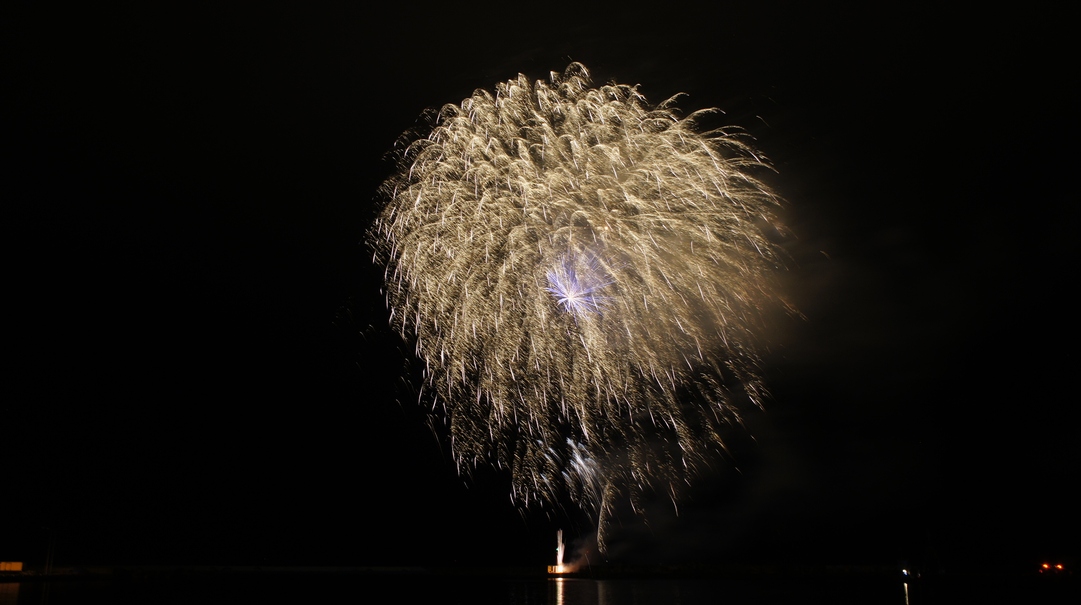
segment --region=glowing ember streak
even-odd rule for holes
[[[773,276],[781,264],[777,247],[766,235],[776,229],[777,198],[751,173],[766,165],[735,130],[700,133],[695,122],[705,111],[679,119],[670,100],[651,107],[634,87],[615,83],[593,89],[585,66],[574,64],[544,83],[521,76],[441,109],[427,132],[404,136],[398,172],[380,188],[384,205],[370,233],[376,262],[386,267],[386,294],[393,326],[412,342],[425,367],[424,383],[436,396],[432,415],[448,426],[453,454],[462,473],[485,463],[510,470],[513,497],[522,504],[555,505],[568,497],[597,516],[600,549],[614,498],[628,496],[633,506],[650,489],[678,498],[678,487],[722,447],[721,428],[739,420],[738,407],[744,400],[760,406],[765,392],[758,370],[757,337],[764,307],[778,302]]]

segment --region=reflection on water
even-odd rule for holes
[[[899,582],[893,590],[855,590],[836,586],[824,591],[810,587],[758,582],[733,582],[719,579],[625,578],[614,579],[478,576],[436,574],[310,575],[227,575],[212,577],[177,574],[166,577],[155,576],[117,577],[102,580],[42,581],[0,584],[0,605],[61,605],[95,603],[154,605],[234,605],[238,603],[259,603],[263,605],[300,605],[327,603],[402,602],[411,603],[463,602],[473,605],[702,605],[720,603],[727,605],[805,604],[811,602],[902,605],[905,601]],[[923,605],[918,598],[913,600],[914,605]]]
[[[97,602],[148,605],[232,605],[249,602],[264,605],[306,605],[310,603],[417,602],[465,602],[474,605],[702,605],[720,603],[727,605],[805,604],[811,602],[901,605],[907,601],[899,582],[892,591],[880,586],[870,591],[835,586],[825,590],[779,583],[733,582],[717,579],[612,579],[525,577],[404,575],[303,576],[141,577],[86,581],[38,581],[26,583],[0,583],[0,605],[64,605]],[[913,599],[914,605],[923,605],[919,599]]]
[[[184,573],[115,575],[111,578],[0,583],[0,605],[69,605],[101,602],[116,605],[234,605],[238,603],[259,603],[263,605],[300,605],[330,603],[396,602],[415,603],[461,602],[477,605],[749,605],[825,603],[832,605],[929,605],[971,602],[1056,603],[1081,603],[1074,583],[1033,583],[1027,580],[974,581],[970,577],[956,580],[910,581],[906,578],[833,578],[776,576],[756,578],[602,578],[528,576],[474,575],[422,571],[417,573],[201,574]]]
[[[17,605],[20,583],[16,582],[0,582],[0,605]]]
[[[700,602],[693,597],[699,596],[706,597],[705,592],[696,589],[695,583],[687,581],[657,580],[596,580],[573,578],[554,578],[549,580],[548,605],[621,605],[629,603],[640,604]]]

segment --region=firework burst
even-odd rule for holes
[[[767,232],[774,228],[778,198],[752,174],[766,164],[735,130],[699,131],[700,111],[682,118],[673,110],[674,98],[652,107],[633,86],[614,84],[593,88],[584,65],[571,64],[564,72],[533,83],[523,75],[440,110],[426,131],[400,145],[399,171],[380,189],[384,205],[370,233],[377,263],[383,265],[392,325],[411,341],[424,367],[424,387],[432,394],[433,416],[449,428],[452,452],[461,473],[486,464],[510,470],[513,497],[522,504],[555,505],[568,497],[596,516],[601,550],[613,499],[625,494],[636,507],[644,492],[667,492],[675,502],[679,489],[722,448],[721,429],[738,421],[743,404],[760,405],[765,392],[758,371],[757,339],[764,308],[778,301],[773,277],[781,263]]]

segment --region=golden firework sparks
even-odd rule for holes
[[[721,428],[737,420],[741,401],[760,405],[764,395],[757,344],[764,306],[779,302],[774,276],[781,264],[778,247],[768,238],[780,200],[752,174],[767,164],[736,130],[699,131],[697,122],[709,109],[680,119],[673,107],[675,98],[652,107],[634,86],[614,84],[593,88],[586,68],[577,62],[545,82],[519,77],[441,109],[430,130],[401,148],[399,171],[381,187],[384,205],[370,233],[376,262],[386,267],[385,284],[392,325],[411,341],[424,367],[425,386],[438,398],[432,412],[449,426],[452,450],[461,473],[485,463],[509,470],[516,501],[555,504],[567,496],[597,516],[600,548],[612,499],[626,493],[635,504],[647,488],[667,492],[676,502],[678,490],[722,445]]]

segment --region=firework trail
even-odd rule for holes
[[[766,165],[735,131],[700,132],[695,122],[705,111],[681,119],[672,108],[675,98],[651,107],[633,86],[614,84],[592,88],[586,67],[572,63],[564,72],[534,83],[521,75],[437,112],[427,132],[402,139],[398,172],[380,189],[384,205],[370,233],[377,263],[386,267],[385,284],[392,325],[411,341],[424,367],[424,387],[433,397],[433,417],[449,426],[452,453],[462,474],[482,464],[510,470],[513,498],[521,504],[555,505],[569,497],[596,517],[601,551],[613,500],[625,496],[638,511],[644,493],[668,493],[675,504],[680,487],[722,448],[721,429],[738,421],[743,404],[760,405],[765,392],[757,368],[756,338],[765,306],[778,302],[773,276],[781,264],[777,247],[769,238],[779,200],[751,173]]]

